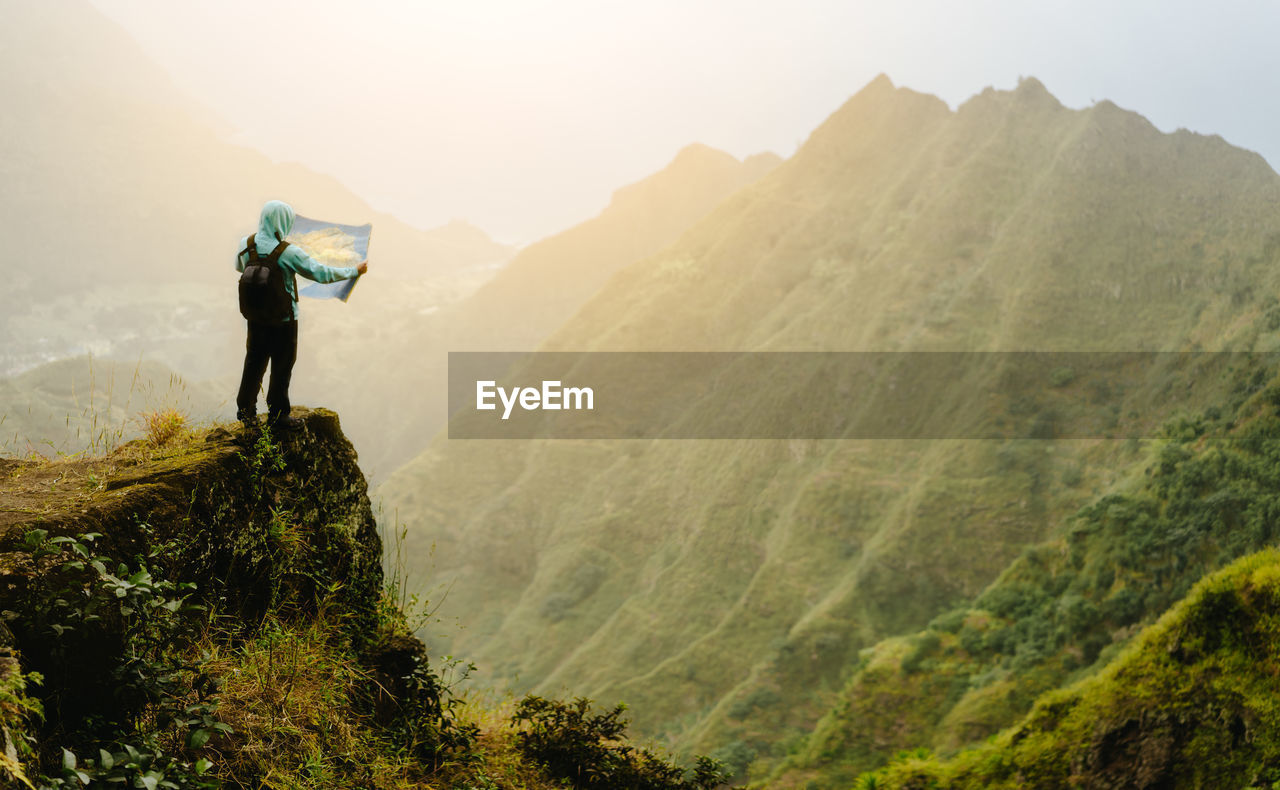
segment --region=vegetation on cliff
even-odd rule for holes
[[[1172,419],[1131,474],[1066,520],[1053,539],[1028,547],[989,588],[968,604],[936,617],[924,631],[885,641],[864,652],[832,708],[798,750],[774,772],[773,783],[782,787],[843,788],[860,772],[882,765],[895,751],[923,747],[947,754],[1013,725],[1052,690],[1113,665],[1133,637],[1171,608],[1194,606],[1187,594],[1200,579],[1245,555],[1275,545],[1280,507],[1280,388],[1265,367],[1232,371],[1231,399],[1196,416]],[[1190,737],[1198,725],[1189,721],[1178,737]],[[1160,704],[1179,705],[1182,697],[1172,693]]]
[[[0,654],[0,775],[11,784],[32,788],[119,786],[143,788],[270,787],[412,787],[501,788],[605,787],[641,790],[707,790],[724,779],[715,763],[705,761],[690,773],[627,743],[619,711],[597,718],[584,701],[572,709],[584,715],[566,722],[563,702],[527,701],[506,713],[477,707],[450,693],[448,679],[468,670],[454,661],[431,662],[412,630],[416,623],[398,575],[384,578],[382,545],[353,449],[330,411],[303,412],[303,427],[279,437],[222,428],[192,431],[171,415],[157,415],[148,438],[132,442],[105,456],[4,462],[0,493]]]
[[[880,771],[863,776],[855,786],[867,788],[1166,787],[1273,787],[1280,779],[1280,708],[1275,691],[1280,667],[1280,551],[1269,549],[1243,558],[1197,583],[1188,596],[1138,637],[1104,671],[1070,687],[1043,696],[1023,720],[982,745],[942,761],[925,751],[904,754]]]

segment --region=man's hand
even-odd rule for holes
[[[359,276],[366,273],[368,268],[368,260],[361,262],[357,268]]]

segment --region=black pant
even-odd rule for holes
[[[288,392],[292,369],[297,355],[297,321],[288,321],[278,325],[248,322],[246,354],[240,387],[237,398],[238,418],[255,415],[257,398],[268,363],[271,365],[271,375],[266,400],[271,418],[288,415],[290,408]]]

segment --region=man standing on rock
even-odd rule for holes
[[[365,260],[356,267],[330,267],[316,261],[300,248],[283,240],[293,229],[295,213],[288,204],[273,200],[263,205],[257,232],[241,241],[236,268],[240,273],[240,310],[247,320],[246,355],[237,400],[237,418],[247,427],[257,427],[257,398],[268,363],[272,368],[266,399],[268,410],[268,427],[288,430],[299,422],[290,416],[289,387],[292,369],[296,359],[298,315],[296,274],[321,283],[329,283],[358,277],[367,271],[368,264]]]

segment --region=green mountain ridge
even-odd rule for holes
[[[936,617],[923,632],[882,642],[864,652],[834,704],[802,746],[772,775],[769,787],[845,788],[859,772],[877,767],[895,750],[925,747],[947,754],[1014,724],[1041,695],[1120,660],[1116,655],[1144,628],[1180,602],[1198,580],[1246,554],[1274,546],[1277,479],[1275,365],[1227,371],[1232,387],[1227,399],[1193,418],[1177,418],[1168,424],[1162,437],[1140,451],[1135,447],[1129,475],[1065,521],[1051,540],[1027,548],[988,589],[966,606]],[[1152,707],[1183,704],[1176,695],[1147,699]],[[1187,724],[1173,735],[1181,739],[1193,736],[1197,725]]]
[[[1042,697],[1022,721],[984,744],[942,761],[922,753],[902,755],[882,771],[862,777],[858,786],[879,788],[1162,787],[1268,787],[1280,780],[1280,758],[1276,746],[1280,723],[1275,701],[1279,553],[1273,548],[1243,558],[1206,578],[1098,675]]]
[[[1013,436],[1002,442],[460,442],[440,437],[379,491],[409,529],[409,546],[464,628],[432,647],[468,656],[518,689],[560,690],[635,704],[639,729],[685,749],[719,750],[758,779],[794,751],[838,700],[862,651],[888,637],[914,633],[935,617],[982,594],[1026,548],[1056,538],[1070,515],[1130,477],[1143,454],[1108,440],[1049,443]],[[1280,180],[1258,155],[1189,131],[1163,135],[1140,116],[1105,101],[1080,111],[1065,108],[1032,78],[1010,91],[985,90],[952,112],[938,99],[898,88],[881,76],[822,124],[793,158],[728,200],[662,252],[621,270],[542,346],[547,350],[1270,350],[1277,347],[1274,299]],[[1155,429],[1172,417],[1159,393],[1184,386],[1201,408],[1227,402],[1232,382],[1188,367],[1117,383],[1108,400],[1119,427]]]

